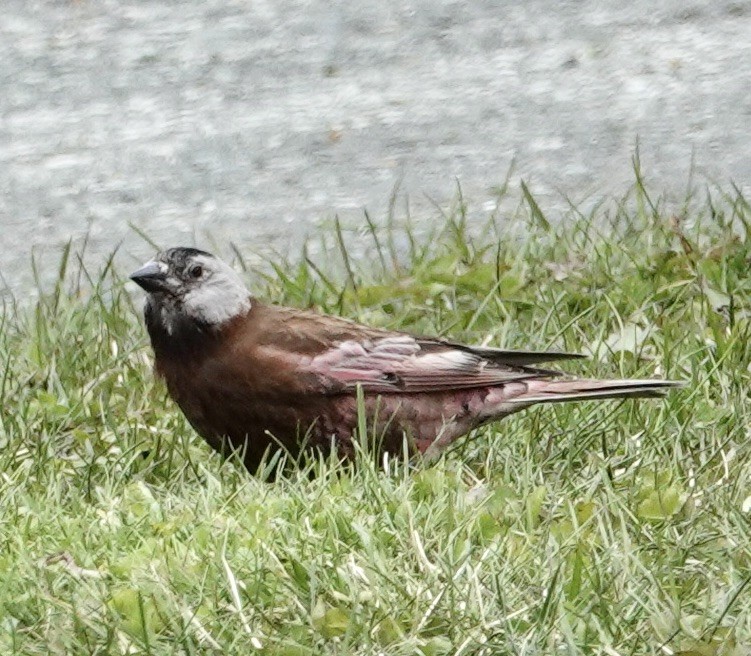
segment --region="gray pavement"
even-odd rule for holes
[[[121,260],[127,267],[151,251],[129,226],[134,224],[164,245],[231,239],[254,253],[295,241],[336,212],[348,222],[358,223],[362,207],[381,217],[397,180],[418,218],[435,216],[425,196],[444,202],[453,195],[457,177],[476,212],[485,212],[514,159],[513,183],[524,177],[554,216],[564,194],[576,201],[623,193],[632,182],[631,157],[638,136],[645,173],[654,188],[679,195],[685,190],[692,155],[697,183],[734,181],[745,190],[751,189],[751,1],[693,1],[457,2],[445,0],[330,3],[323,0],[185,0],[179,1],[3,0],[0,25],[0,274],[16,293],[29,289],[31,247],[43,262],[53,260],[62,242],[90,233],[93,262],[125,239]]]

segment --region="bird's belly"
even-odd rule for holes
[[[321,437],[328,440],[334,435],[343,455],[350,456],[353,452],[352,439],[356,434],[361,410],[365,412],[366,442],[380,452],[403,453],[405,438],[411,451],[425,452],[437,442],[448,443],[472,429],[477,423],[478,410],[487,391],[478,389],[449,393],[391,394],[365,395],[362,406],[353,396],[338,397],[334,405],[335,411],[326,413],[320,423]]]
[[[361,407],[355,395],[283,394],[268,389],[263,393],[240,389],[236,386],[204,386],[199,394],[195,389],[170,389],[171,393],[193,427],[216,450],[224,454],[239,450],[244,453],[245,464],[251,469],[257,468],[265,452],[283,448],[296,456],[302,444],[327,450],[333,445],[342,457],[352,457],[354,453],[353,438],[356,434],[360,411],[364,409],[367,431],[366,442],[379,452],[386,451],[401,455],[406,437],[411,450],[424,452],[437,442],[448,443],[473,428],[488,391],[484,389],[434,393],[408,394],[366,394]]]

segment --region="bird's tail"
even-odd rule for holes
[[[526,381],[527,391],[513,399],[509,402],[527,404],[613,398],[647,398],[662,397],[671,389],[682,387],[683,383],[678,381],[626,379],[622,380],[603,380],[583,379],[577,380],[535,379]]]

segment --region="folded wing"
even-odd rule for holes
[[[332,393],[341,393],[361,386],[365,391],[413,393],[495,386],[506,382],[559,375],[557,372],[526,366],[533,363],[581,357],[570,353],[520,352],[486,348],[474,348],[437,340],[425,340],[406,335],[398,334],[375,338],[343,341],[312,358],[308,369],[325,381],[327,390]]]

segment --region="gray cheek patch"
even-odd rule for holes
[[[238,289],[212,285],[199,287],[188,292],[183,298],[183,311],[189,316],[203,323],[211,325],[217,325],[246,312],[250,309],[250,302],[247,290],[244,288]]]
[[[211,264],[207,278],[188,288],[182,299],[182,311],[191,318],[209,325],[218,325],[247,312],[251,306],[249,292],[236,272],[227,265],[215,259]]]

